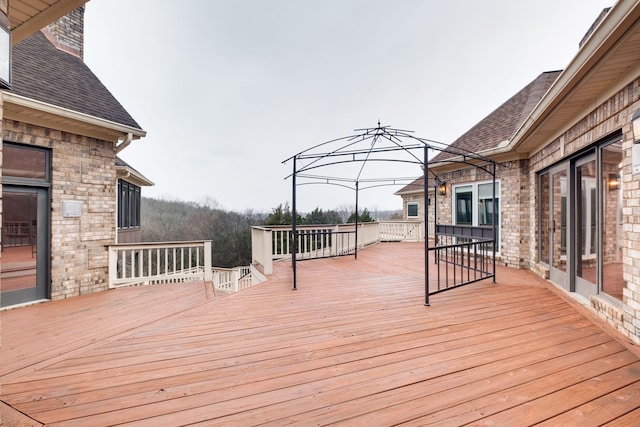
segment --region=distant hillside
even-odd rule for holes
[[[240,213],[221,209],[214,200],[206,200],[201,203],[148,198],[142,197],[141,216],[142,242],[160,242],[202,240],[212,240],[212,265],[219,267],[233,267],[249,265],[252,260],[251,237],[251,226],[264,225],[269,214],[250,211]],[[369,213],[374,220],[401,218],[401,211],[379,210],[374,210]],[[354,208],[345,208],[342,214],[348,216]],[[305,218],[310,214],[301,214]],[[328,221],[333,223],[338,221]]]
[[[266,215],[249,211],[242,213],[227,211],[218,207],[216,202],[212,200],[202,203],[175,201],[147,198],[142,197],[141,218],[142,240],[146,242],[157,242],[203,240],[212,240],[212,265],[219,267],[232,267],[249,265],[251,261],[251,226],[263,224]]]

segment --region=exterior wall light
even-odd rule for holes
[[[443,182],[438,185],[438,194],[444,196],[447,194],[447,189],[446,184],[447,183]]]
[[[610,173],[609,176],[608,182],[609,190],[612,191],[619,190],[620,188],[620,179],[618,174]]]

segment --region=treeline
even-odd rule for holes
[[[251,227],[262,225],[291,225],[291,211],[287,203],[279,205],[268,214],[248,210],[241,213],[222,209],[214,199],[207,199],[200,203],[148,198],[143,197],[141,204],[141,229],[143,242],[166,242],[208,240],[212,240],[212,266],[229,268],[248,265],[252,262]],[[355,213],[351,206],[344,206],[334,210],[325,211],[317,208],[307,214],[297,215],[297,224],[338,224],[355,222]],[[358,222],[369,222],[375,220],[366,208],[358,215]],[[381,213],[376,212],[389,218],[390,212]],[[392,216],[399,214],[395,211]]]
[[[354,223],[356,220],[356,214],[353,208],[347,206],[343,206],[337,210],[329,210],[325,211],[318,207],[305,215],[296,214],[296,224],[301,225],[328,224],[333,224]],[[265,225],[292,225],[292,217],[291,210],[288,203],[281,204],[274,208],[265,221]],[[357,218],[359,223],[368,222],[373,222],[374,219],[368,209],[364,208]]]
[[[147,242],[168,242],[175,241],[212,240],[212,265],[227,268],[249,265],[252,261],[251,242],[251,226],[264,224],[267,215],[251,211],[240,213],[224,210],[213,200],[206,200],[201,203],[142,198],[141,217],[142,241]]]

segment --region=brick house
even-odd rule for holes
[[[153,184],[130,166],[118,159],[116,154],[133,140],[143,137],[147,134],[83,62],[84,5],[12,46],[12,88],[3,92],[2,201],[1,305],[6,306],[44,299],[58,299],[107,289],[108,275],[107,245],[115,243],[120,232],[123,240],[130,241],[136,238],[135,228],[139,228],[139,208],[140,186]]]
[[[501,264],[535,271],[600,315],[627,337],[640,344],[640,172],[640,131],[633,133],[632,120],[640,116],[640,3],[636,0],[620,0],[612,8],[604,10],[582,40],[577,54],[563,71],[543,74],[453,143],[455,147],[476,152],[497,161],[499,248],[498,260]],[[490,179],[474,168],[456,167],[443,163],[432,170],[446,182],[446,196],[437,196],[439,222],[481,225],[487,206],[487,192],[483,187]],[[414,185],[422,185],[421,180],[396,192],[403,198],[405,217],[422,216],[420,197]]]

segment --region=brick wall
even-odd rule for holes
[[[46,27],[42,31],[47,37],[57,48],[80,58],[83,59],[84,31],[84,6],[81,6],[59,19],[50,24]]]
[[[115,148],[113,143],[58,131],[6,119],[3,123],[3,140],[51,149],[51,299],[60,299],[107,289],[108,283],[108,257],[106,245],[115,243],[116,181]],[[80,218],[65,218],[62,211],[63,201],[81,201],[82,211]]]
[[[527,184],[528,180],[528,162],[524,160],[516,160],[500,164],[497,170],[498,178],[501,184],[500,199],[501,229],[501,264],[511,267],[524,268],[529,268],[528,249],[528,240],[530,232],[530,225],[527,213],[532,203],[530,190]]]

